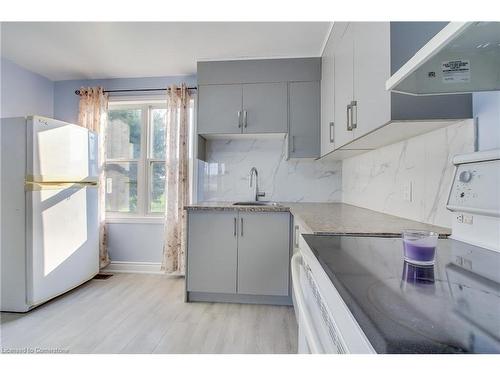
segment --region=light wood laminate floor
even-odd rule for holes
[[[184,279],[167,277],[162,275],[116,274],[107,280],[92,280],[70,292],[27,313],[1,313],[0,342],[1,349],[59,349],[73,353],[297,353],[297,328],[293,307],[276,306],[210,303],[184,303]]]

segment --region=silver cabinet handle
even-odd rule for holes
[[[234,229],[233,234],[236,238],[237,234],[237,219],[238,218],[234,217]]]
[[[334,141],[333,133],[335,132],[333,132],[334,126],[334,122],[330,122],[329,125],[329,133],[330,143],[333,143]]]
[[[241,120],[241,110],[240,110],[237,112],[238,116],[238,128],[241,128],[242,125]]]
[[[242,238],[244,234],[243,225],[243,218],[241,218],[241,236]]]
[[[357,101],[351,101],[350,105],[351,107],[351,115],[350,124],[351,130],[355,129],[357,126]]]
[[[245,110],[243,110],[243,124],[244,128],[247,128],[247,111]]]
[[[294,230],[295,228],[294,237],[294,247],[297,248],[299,244],[298,243],[299,226],[297,225],[295,225]]]
[[[291,152],[294,153],[295,153],[295,137],[296,136],[292,135],[291,140]]]
[[[350,123],[351,116],[350,113],[351,109],[351,105],[349,103],[346,108],[347,124],[347,131],[351,131],[352,129]]]

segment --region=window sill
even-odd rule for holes
[[[106,223],[111,224],[163,224],[165,220],[163,216],[145,216],[143,217],[139,216],[133,217],[107,217],[105,220]]]

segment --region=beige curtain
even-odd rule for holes
[[[99,240],[99,251],[100,269],[109,264],[109,258],[107,250],[107,235],[105,221],[105,177],[104,162],[106,158],[106,144],[105,140],[107,121],[108,99],[108,95],[104,93],[102,87],[84,88],[80,88],[79,117],[79,124],[84,127],[99,134],[99,156],[98,160],[99,166],[99,223],[100,227]]]
[[[186,240],[185,235],[186,218],[184,207],[189,202],[188,149],[188,134],[191,112],[190,108],[191,102],[188,88],[184,84],[180,87],[171,86],[167,93],[166,150],[166,178],[165,195],[166,199],[165,216],[165,239],[163,253],[162,269],[168,274],[184,275],[184,261]]]

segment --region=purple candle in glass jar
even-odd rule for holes
[[[427,265],[434,264],[435,256],[435,251],[437,243],[438,234],[434,232],[415,230],[406,230],[402,233],[404,249],[404,257],[407,262],[420,265]]]

